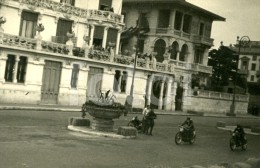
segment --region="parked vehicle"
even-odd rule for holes
[[[181,144],[185,142],[192,144],[195,142],[196,134],[195,130],[191,131],[189,127],[185,126],[179,126],[179,131],[175,136],[175,142],[177,145]]]
[[[236,149],[241,148],[242,150],[246,150],[247,148],[247,140],[245,135],[243,136],[240,135],[238,131],[233,131],[232,133],[232,137],[230,139],[230,148],[233,152]]]
[[[133,117],[131,121],[128,121],[130,122],[126,125],[133,127],[135,127],[140,133],[142,129],[142,121],[139,120],[137,116],[136,116],[134,117]]]

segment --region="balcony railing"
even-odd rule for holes
[[[71,4],[64,3],[60,3],[55,1],[49,0],[19,0],[20,3],[25,4],[30,6],[30,8],[43,8],[55,11],[56,12],[61,12],[70,15],[72,15],[83,18],[90,18],[88,19],[95,18],[99,18],[99,20],[104,20],[118,23],[123,24],[123,15],[119,15],[114,13],[110,11],[106,11],[89,9],[85,9],[73,6],[69,5]],[[12,1],[16,1],[18,0],[14,0]]]
[[[66,36],[52,36],[51,40],[52,38],[52,42],[66,44],[66,42],[70,39]],[[72,41],[74,44],[75,45],[77,41],[77,37],[73,37],[75,38],[72,38]]]
[[[192,37],[195,42],[204,44],[209,45],[211,45],[212,46],[214,41],[215,40],[208,37],[201,36],[197,35],[195,35]]]
[[[28,50],[36,52],[46,52],[46,54],[60,54],[58,55],[81,57],[91,60],[98,60],[101,62],[107,63],[109,62],[123,65],[130,66],[134,65],[134,58],[130,56],[118,55],[113,56],[106,50],[103,51],[99,50],[90,49],[88,53],[86,53],[84,48],[77,47],[55,42],[52,42],[35,39],[22,37],[8,34],[3,34],[3,38],[0,41],[0,46],[5,46],[5,48],[14,48],[16,49],[21,48],[21,50]],[[175,68],[186,70],[197,71],[199,72],[210,73],[212,72],[212,68],[207,66],[179,61],[171,61],[167,64],[158,62],[155,64],[148,58],[137,58],[137,67],[142,68],[154,70],[169,73],[173,73]]]
[[[241,69],[239,69],[238,72],[238,74],[243,75],[248,75],[249,74],[249,70]]]

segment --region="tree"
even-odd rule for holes
[[[208,65],[213,67],[211,81],[213,87],[216,90],[220,91],[220,89],[224,86],[228,85],[230,80],[234,81],[235,79],[236,70],[237,66],[237,59],[238,55],[232,50],[229,48],[225,46],[220,46],[219,49],[214,49],[209,52],[209,58]]]

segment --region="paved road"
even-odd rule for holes
[[[196,164],[204,166],[226,162],[235,162],[245,160],[251,157],[256,157],[260,158],[260,136],[248,135],[249,143],[247,151],[240,151],[230,152],[228,145],[228,141],[230,137],[230,133],[226,131],[220,130],[215,127],[217,121],[224,121],[229,125],[233,125],[237,123],[244,125],[260,125],[260,119],[230,118],[202,117],[192,117],[195,123],[198,137],[194,145],[185,145],[177,146],[174,142],[174,137],[178,130],[178,126],[185,118],[185,116],[173,116],[159,115],[154,130],[154,136],[148,136],[140,134],[137,139],[117,139],[91,136],[70,131],[66,129],[69,117],[81,115],[76,112],[62,112],[40,111],[24,111],[0,110],[0,167],[7,168],[97,168],[101,167],[112,168],[135,168],[158,167],[177,168]],[[120,125],[125,125],[134,115],[129,115],[126,117],[122,117],[116,121],[116,127]]]

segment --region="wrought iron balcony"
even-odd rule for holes
[[[115,23],[124,24],[123,21],[123,15],[118,15],[111,11],[107,11],[91,9],[87,9],[76,7],[66,3],[60,3],[55,1],[49,0],[9,0],[11,1],[15,1],[28,6],[28,8],[35,10],[35,9],[40,8],[52,10],[55,12],[60,12],[65,14],[63,15],[72,16],[70,15],[75,16],[83,18],[94,19],[98,18],[99,20],[103,20]],[[1,3],[5,3],[7,1],[1,0],[0,1]]]

